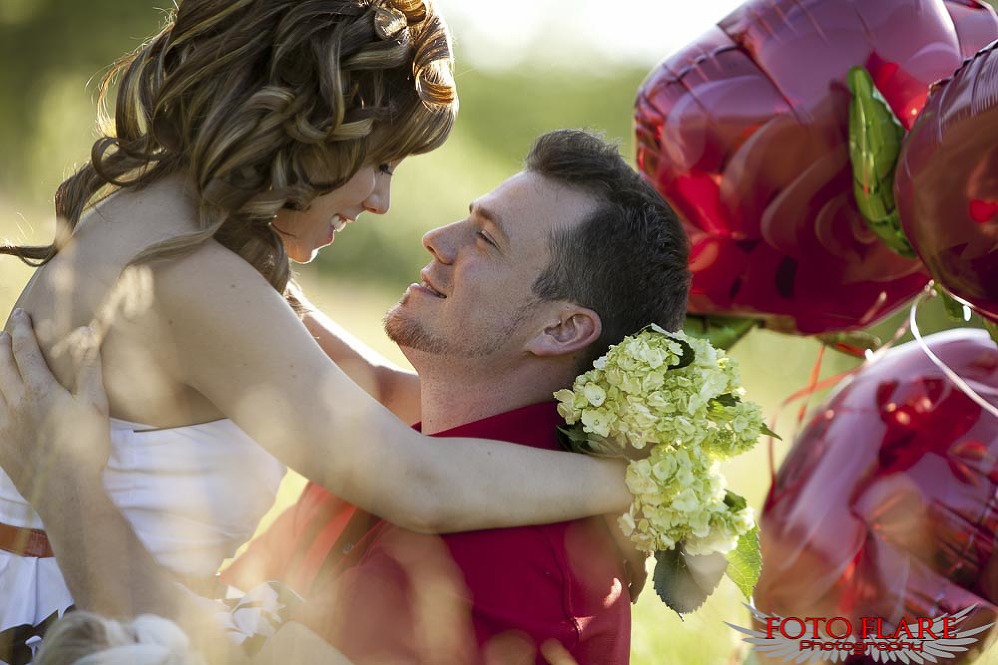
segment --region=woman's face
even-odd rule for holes
[[[299,263],[307,263],[314,259],[319,249],[334,242],[336,233],[340,232],[363,212],[367,211],[377,214],[384,214],[389,210],[391,177],[399,162],[393,162],[388,164],[364,166],[344,185],[326,194],[316,197],[306,209],[300,211],[283,209],[278,212],[273,225],[281,236],[290,259]]]

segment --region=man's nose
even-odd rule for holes
[[[424,234],[422,238],[422,245],[439,261],[448,264],[453,262],[459,245],[458,237],[459,221],[451,224],[432,229]]]

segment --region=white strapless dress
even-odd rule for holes
[[[273,503],[286,468],[228,419],[178,428],[158,429],[121,420],[111,419],[111,453],[103,478],[111,500],[120,508],[142,542],[162,565],[186,577],[206,578],[215,574],[223,561],[252,536],[260,520]],[[60,614],[73,602],[55,559],[21,556],[0,550],[0,632],[16,626],[36,626],[56,612]],[[4,473],[0,472],[0,523],[26,528],[45,529],[41,522]]]

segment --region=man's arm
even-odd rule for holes
[[[418,376],[395,365],[358,339],[323,313],[306,303],[309,308],[303,319],[304,324],[322,349],[344,372],[367,392],[404,422],[411,424],[420,421],[420,386]]]

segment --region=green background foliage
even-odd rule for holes
[[[394,176],[392,213],[380,218],[362,218],[313,264],[300,268],[301,278],[313,300],[338,321],[396,361],[405,362],[380,331],[380,316],[429,259],[419,240],[427,229],[462,218],[469,202],[517,170],[535,135],[558,127],[589,127],[620,141],[624,155],[633,156],[631,128],[634,94],[651,67],[614,65],[579,55],[585,66],[554,68],[543,62],[504,71],[478,70],[462,58],[461,27],[455,24],[461,113],[453,138],[437,152],[405,161]],[[14,243],[48,243],[53,236],[52,194],[65,175],[86,159],[96,135],[94,126],[96,87],[108,64],[155,32],[163,18],[162,3],[149,0],[0,0],[0,236]],[[682,621],[663,607],[649,588],[635,608],[631,658],[635,665],[677,663],[688,665],[728,662],[741,645],[724,621],[748,625],[737,588],[726,579],[702,609]],[[780,414],[776,428],[784,441],[773,443],[772,456],[778,462],[790,447],[797,424],[798,403],[781,410],[782,401],[805,385],[819,348],[816,341],[755,330],[735,347],[732,356],[741,363],[744,386],[771,419]],[[726,470],[732,488],[760,510],[770,478],[769,446],[763,442],[754,452],[728,463]],[[0,312],[8,312],[31,273],[11,258],[0,258]],[[857,360],[829,352],[820,374],[827,377],[857,365]],[[924,333],[952,325],[931,302],[921,316]],[[279,498],[285,505],[293,500],[302,480],[292,477]],[[887,339],[899,327],[902,312],[876,328]],[[811,398],[810,405],[819,404],[821,393]]]

